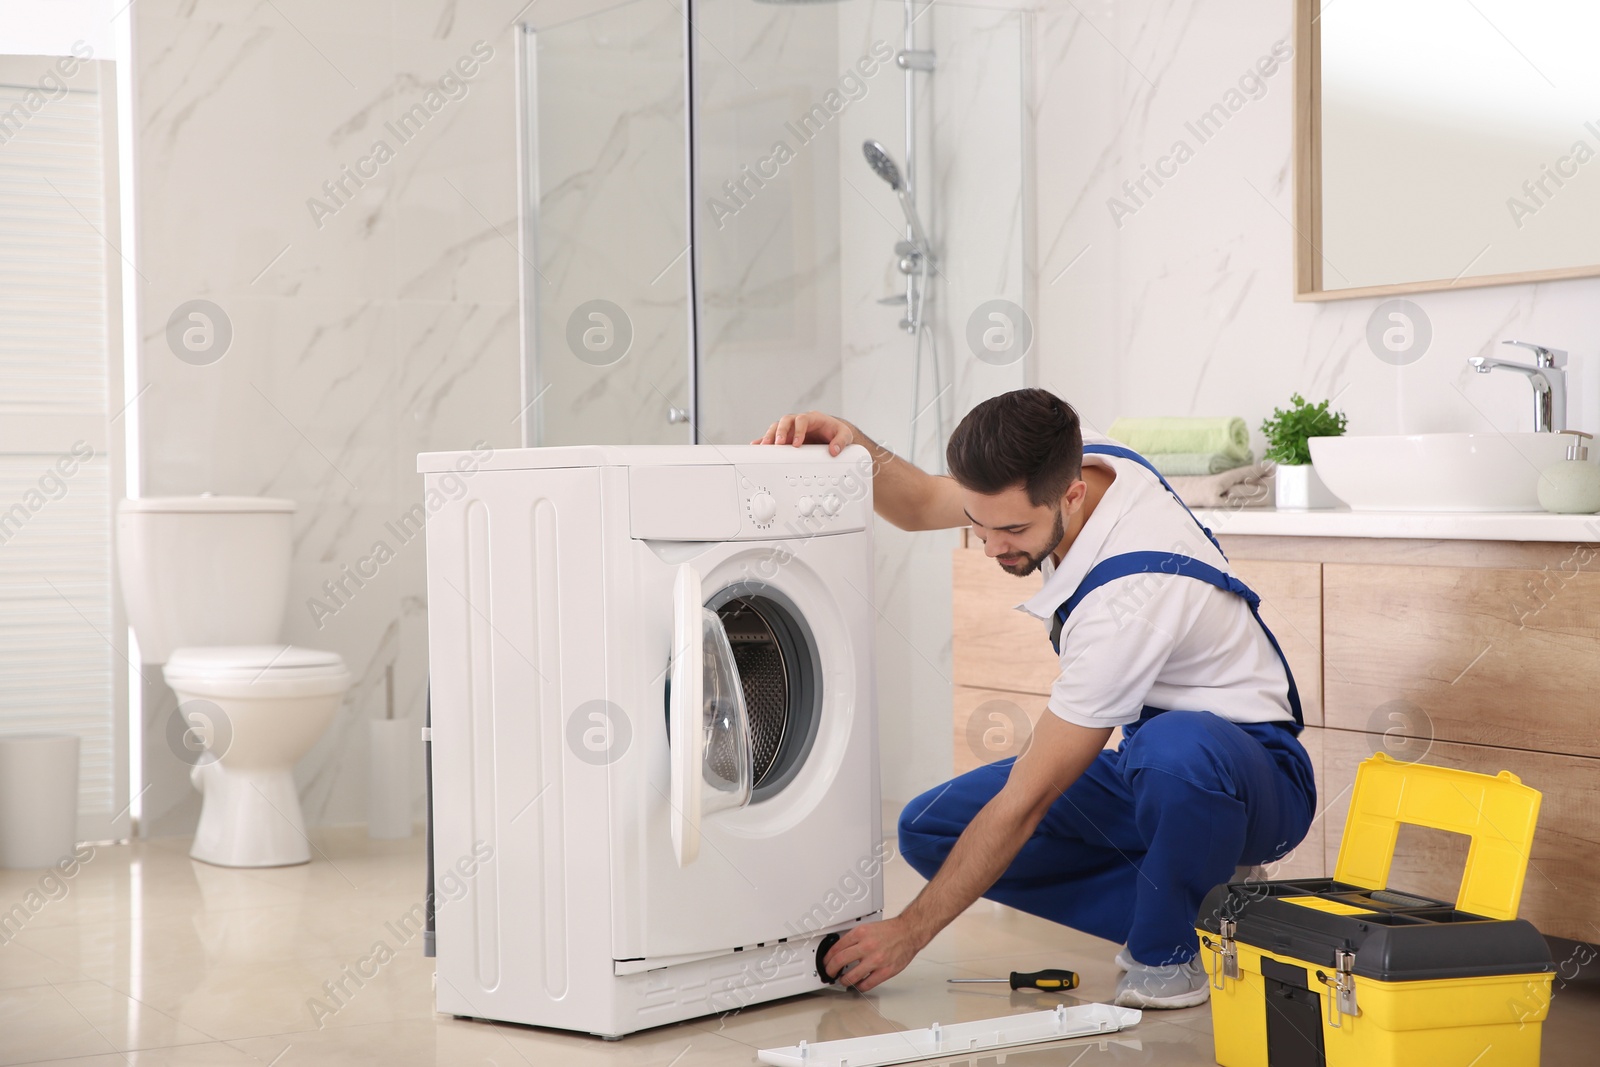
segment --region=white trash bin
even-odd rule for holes
[[[75,850],[77,831],[79,763],[79,737],[63,735],[0,735],[0,868],[42,868],[52,866]]]

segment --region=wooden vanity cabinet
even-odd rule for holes
[[[1262,616],[1281,643],[1300,690],[1307,726],[1301,737],[1317,770],[1320,814],[1306,840],[1268,872],[1274,879],[1332,874],[1357,763],[1374,752],[1489,773],[1510,770],[1544,795],[1521,912],[1547,934],[1588,941],[1600,940],[1600,607],[1600,545],[1234,535],[1221,537],[1237,574],[1262,597]],[[1003,573],[974,540],[954,552],[953,651],[955,770],[960,772],[1014,751],[1016,723],[1038,721],[1057,667],[1043,624],[1013,609],[1038,587],[1039,578],[1017,579]],[[1464,841],[1407,827],[1400,839],[1392,884],[1452,898],[1465,858]]]

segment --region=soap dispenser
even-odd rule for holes
[[[1583,439],[1592,439],[1593,435],[1581,431],[1567,430],[1561,432],[1572,435],[1573,440],[1566,452],[1566,459],[1544,469],[1539,475],[1537,487],[1538,501],[1547,512],[1566,514],[1590,514],[1600,511],[1600,465],[1588,461],[1588,450]]]

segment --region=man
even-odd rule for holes
[[[1039,619],[1059,652],[1061,671],[1025,753],[958,777],[912,801],[900,816],[901,853],[929,882],[900,916],[849,930],[823,962],[846,985],[867,991],[901,971],[934,936],[980,896],[1124,944],[1116,1004],[1142,1008],[1178,1008],[1204,1003],[1210,992],[1193,929],[1203,894],[1245,867],[1280,858],[1305,837],[1316,803],[1311,763],[1299,741],[1299,698],[1276,641],[1259,619],[1254,594],[1230,574],[1222,551],[1142,457],[1107,440],[1084,442],[1075,410],[1047,391],[1026,388],[982,402],[965,417],[947,443],[948,477],[931,476],[879,446],[847,422],[818,412],[785,416],[768,429],[762,444],[828,443],[833,454],[854,442],[874,456],[874,498],[878,514],[907,531],[969,526],[1004,570],[1020,577],[1043,571],[1043,588],[1018,607]],[[1103,748],[1118,726],[1124,738],[1115,752]]]

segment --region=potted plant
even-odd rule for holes
[[[1288,410],[1275,408],[1271,417],[1263,420],[1260,429],[1268,444],[1264,458],[1276,464],[1275,501],[1279,509],[1333,508],[1342,503],[1324,485],[1312,465],[1309,443],[1311,437],[1342,436],[1346,430],[1347,418],[1343,413],[1329,410],[1329,399],[1312,406],[1298,393],[1292,395]]]

